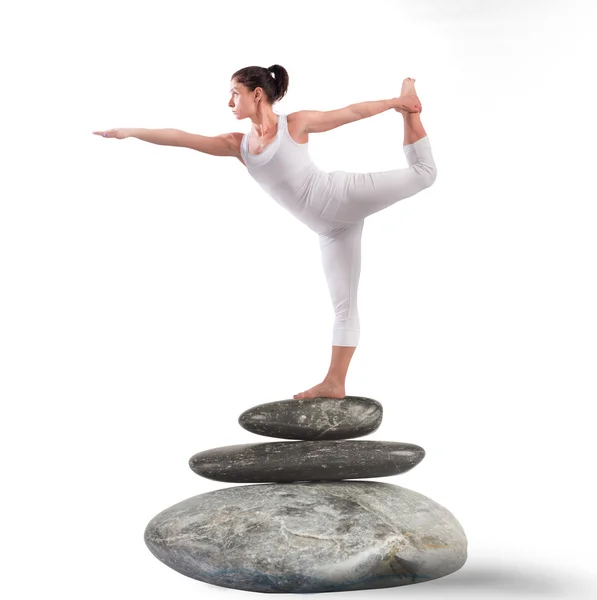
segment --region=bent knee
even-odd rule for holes
[[[418,166],[417,170],[423,182],[425,188],[430,187],[435,181],[437,177],[437,168],[433,165],[420,163],[416,165]]]
[[[429,182],[428,187],[430,187],[435,181],[437,177],[437,169],[438,168],[434,167],[429,170],[427,178]]]

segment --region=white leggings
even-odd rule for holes
[[[322,261],[335,313],[335,320],[333,328],[332,346],[357,346],[360,332],[357,298],[357,293],[361,267],[361,238],[365,218],[403,199],[410,197],[432,185],[436,177],[436,169],[428,137],[425,137],[403,148],[408,164],[407,168],[371,173],[346,173],[346,179],[333,221],[339,227],[319,236]]]

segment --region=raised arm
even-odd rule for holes
[[[350,105],[340,109],[328,111],[315,111],[307,110],[294,113],[296,119],[302,122],[303,126],[303,130],[307,133],[316,133],[328,131],[343,125],[379,114],[390,109],[405,109],[411,112],[415,112],[414,107],[418,100],[415,95],[408,97],[401,97],[385,100],[371,101],[367,101]]]

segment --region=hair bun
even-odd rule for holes
[[[246,67],[235,72],[231,78],[236,80],[239,83],[246,86],[250,91],[254,91],[258,87],[262,88],[269,104],[273,104],[283,98],[287,92],[289,79],[288,74],[285,68],[279,64],[275,63],[267,67],[254,65]]]

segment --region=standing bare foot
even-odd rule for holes
[[[416,79],[410,78],[405,78],[403,82],[401,90],[401,96],[417,96],[414,84]],[[404,115],[409,113],[405,109],[397,108],[395,110],[403,114]],[[422,105],[420,111],[422,113]]]
[[[323,382],[306,391],[293,396],[294,399],[310,399],[322,397],[328,398],[339,399],[345,398],[345,386],[330,380],[324,380]]]

